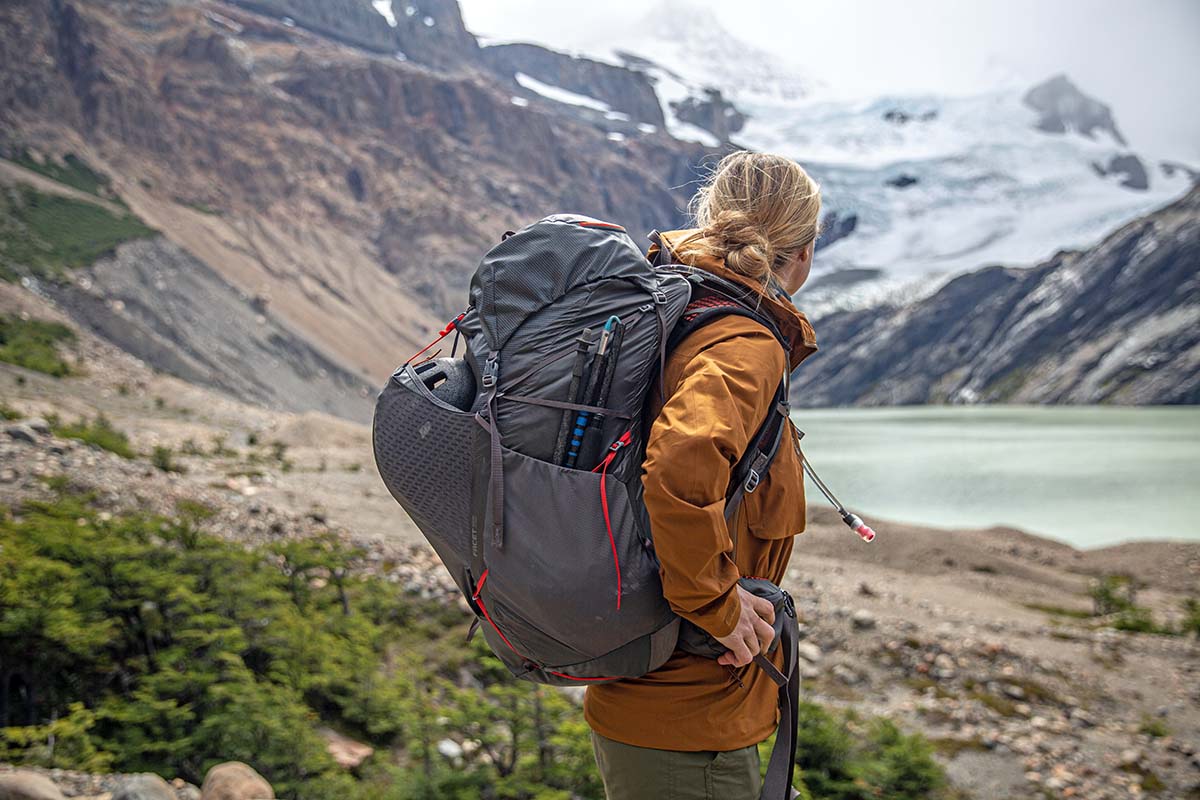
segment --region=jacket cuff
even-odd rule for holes
[[[731,634],[735,629],[741,614],[741,602],[736,588],[738,584],[734,582],[727,591],[705,606],[692,612],[682,612],[680,615],[705,631],[715,638],[722,638]]]

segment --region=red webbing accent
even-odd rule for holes
[[[473,593],[472,598],[479,606],[484,615],[485,619],[515,655],[523,661],[533,662],[521,654],[512,644],[491,618],[481,597],[481,592],[488,576],[489,570],[485,568]],[[618,679],[611,677],[578,677],[537,666],[552,675],[575,681],[609,681]]]
[[[404,362],[406,364],[410,363],[428,350],[448,335],[451,331],[456,329],[457,324],[465,317],[466,311],[453,318],[434,340]]]
[[[599,227],[618,230],[624,232],[625,230],[622,226],[612,223],[593,221],[578,221],[576,224],[587,227]]]
[[[610,446],[608,454],[592,471],[600,470],[601,476],[600,486],[601,502],[607,532],[610,542],[616,575],[616,584],[617,594],[616,607],[619,611],[621,605],[622,592],[621,581],[621,572],[618,553],[612,529],[606,491],[606,482],[607,468],[615,458],[619,450],[631,442],[631,434],[628,430]]]
[[[708,308],[723,307],[742,308],[739,304],[730,300],[716,296],[707,296],[696,299],[686,305],[682,318],[685,322],[689,322],[695,318],[701,311]]]

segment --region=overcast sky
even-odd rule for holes
[[[858,0],[739,0],[735,3],[694,0],[711,9],[730,32],[794,63],[849,96],[899,91],[970,92],[1015,79],[1029,85],[1058,72],[1065,72],[1086,92],[1110,104],[1132,148],[1148,154],[1185,159],[1200,167],[1200,0]],[[524,39],[564,47],[585,47],[590,34],[634,21],[650,3],[633,0],[610,0],[603,4],[562,3],[545,0],[460,0],[467,25],[474,33],[506,39]]]

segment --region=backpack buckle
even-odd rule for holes
[[[484,387],[489,389],[495,386],[498,376],[498,365],[496,356],[489,356],[486,360],[483,366],[481,378],[481,382]]]
[[[666,304],[668,300],[667,294],[662,290],[657,288],[652,291],[652,295],[656,303],[660,305]]]
[[[756,470],[751,468],[744,485],[744,490],[746,494],[750,494],[754,492],[761,481],[761,474]]]

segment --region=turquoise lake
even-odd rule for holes
[[[807,457],[845,506],[864,515],[943,527],[1013,526],[1085,548],[1143,539],[1200,539],[1200,407],[1119,408],[1103,407],[992,407],[925,407],[876,409],[796,410],[792,418],[806,434],[802,444]],[[812,482],[807,485],[810,502],[825,502]]]

